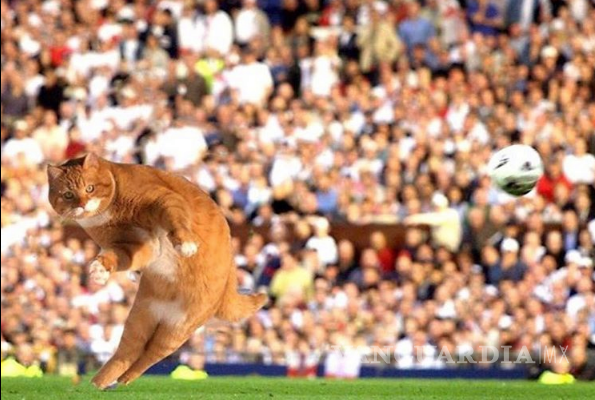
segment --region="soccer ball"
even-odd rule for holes
[[[534,148],[526,145],[511,145],[496,152],[491,158],[488,164],[489,175],[496,186],[505,192],[514,196],[524,196],[532,190],[543,173],[543,164],[540,156]]]

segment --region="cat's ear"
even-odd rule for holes
[[[56,179],[60,177],[64,173],[64,169],[61,167],[52,165],[48,165],[47,170],[48,180],[51,181]]]
[[[86,155],[83,162],[83,168],[85,169],[98,168],[99,166],[99,158],[96,154],[91,152]]]

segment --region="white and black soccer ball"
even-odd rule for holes
[[[514,196],[522,196],[528,194],[535,186],[540,177],[543,175],[543,164],[540,155],[535,149],[530,146],[517,144],[506,147],[496,152],[491,158],[488,164],[488,168],[489,174],[495,186],[496,186],[505,192]]]

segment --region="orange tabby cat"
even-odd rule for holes
[[[90,266],[90,278],[99,283],[105,283],[112,272],[129,270],[142,272],[138,292],[128,317],[118,349],[92,380],[93,384],[102,389],[117,381],[126,384],[137,378],[151,366],[179,348],[195,330],[212,317],[235,321],[251,315],[266,302],[266,294],[238,295],[235,265],[233,259],[229,227],[217,204],[203,191],[185,179],[147,166],[116,164],[90,154],[85,157],[71,160],[59,166],[48,166],[50,202],[57,213],[66,218],[75,220],[102,249]]]

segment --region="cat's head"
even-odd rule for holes
[[[94,154],[90,153],[84,157],[71,160],[59,166],[48,166],[49,200],[55,211],[64,218],[77,220],[94,216],[107,210],[112,202],[115,191],[115,184],[112,173],[106,163]]]

